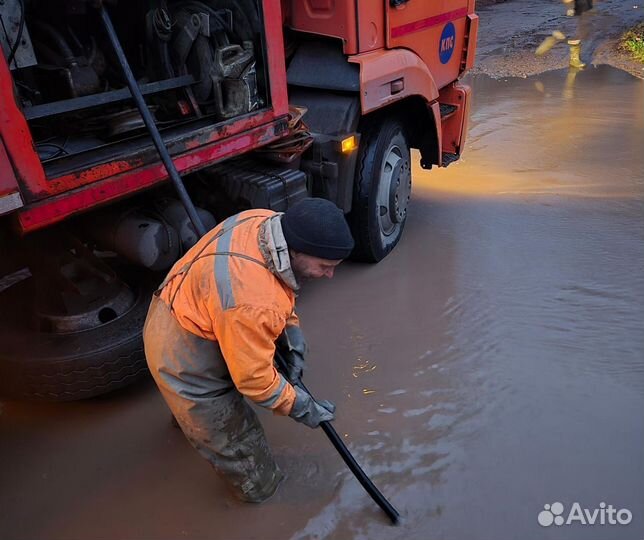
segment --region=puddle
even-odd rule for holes
[[[551,532],[554,539],[643,538],[644,411],[644,206],[644,83],[614,69],[603,67],[579,72],[573,82],[565,70],[526,79],[473,79],[474,96],[469,143],[461,161],[442,171],[415,171],[414,197],[404,238],[394,254],[377,266],[344,264],[334,280],[312,284],[301,295],[299,313],[312,350],[307,385],[321,398],[333,399],[339,408],[336,428],[367,472],[404,516],[402,525],[394,529],[347,471],[322,433],[262,412],[269,440],[289,477],[276,497],[262,506],[245,506],[229,500],[215,475],[174,429],[155,387],[149,384],[106,399],[63,405],[5,404],[0,420],[2,466],[0,536],[7,538],[189,538],[488,539],[542,538],[546,534],[536,520],[545,503],[579,504],[592,510],[604,502],[634,513],[630,526],[563,526]]]

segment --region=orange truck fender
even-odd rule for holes
[[[422,168],[430,168],[434,164],[441,166],[442,161],[440,108],[437,101],[439,93],[435,80],[427,66],[418,55],[407,49],[382,49],[377,51],[351,56],[347,60],[360,66],[360,100],[362,115],[366,115],[383,109],[389,105],[397,108],[390,112],[402,115],[409,130],[412,146],[420,150]]]
[[[433,77],[426,64],[412,51],[405,49],[394,49],[386,50],[382,49],[375,51],[348,57],[349,62],[360,64],[360,101],[363,115],[411,96],[417,95],[423,97],[428,104],[439,98],[439,91]]]
[[[469,98],[471,91],[468,86],[456,81],[439,90],[433,76],[428,67],[417,54],[407,49],[390,49],[349,56],[348,61],[360,65],[360,101],[362,114],[366,115],[392,105],[398,106],[406,117],[407,124],[419,126],[416,130],[412,129],[412,144],[421,151],[421,165],[425,168],[429,168],[433,165],[444,166],[457,159],[460,154],[467,130],[467,117],[469,109]]]

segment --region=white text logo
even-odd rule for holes
[[[632,513],[626,508],[618,509],[612,505],[601,502],[598,508],[591,509],[583,508],[578,502],[574,502],[566,515],[564,505],[560,502],[555,502],[551,504],[545,504],[543,510],[537,515],[537,521],[541,526],[546,527],[553,525],[557,526],[578,524],[581,525],[628,525],[632,520]]]

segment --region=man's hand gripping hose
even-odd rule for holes
[[[317,421],[320,426],[353,474],[371,497],[380,507],[394,524],[399,524],[400,514],[382,494],[365,473],[352,455],[329,421],[334,418],[335,406],[327,401],[316,401],[301,380],[294,385],[298,396],[293,409],[297,407],[297,401],[304,392],[308,397],[303,401],[309,404],[303,415],[311,415],[307,418],[311,423],[303,419],[294,418],[310,426]],[[289,371],[287,363],[278,348],[275,354],[275,360],[278,370],[286,376]],[[314,408],[310,402],[314,403],[318,406]],[[330,416],[329,420],[324,419]]]

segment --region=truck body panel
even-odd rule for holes
[[[73,214],[136,192],[167,179],[167,175],[151,142],[145,139],[137,144],[127,141],[109,145],[90,163],[77,154],[44,166],[36,151],[28,123],[16,101],[11,73],[3,56],[0,60],[0,136],[13,167],[25,206],[19,212],[17,223],[19,230],[24,233],[49,225]],[[287,134],[288,99],[286,81],[280,4],[273,0],[263,0],[264,29],[266,37],[266,52],[270,99],[270,106],[242,117],[223,122],[211,123],[196,120],[190,125],[167,136],[167,144],[180,172],[187,173],[216,163],[221,160],[251,151]]]

